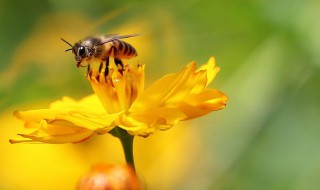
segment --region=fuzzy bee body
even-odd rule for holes
[[[77,67],[81,66],[86,67],[82,65],[83,62],[87,62],[89,67],[92,62],[99,62],[101,63],[105,62],[107,68],[109,65],[109,57],[113,57],[117,65],[123,66],[121,59],[129,59],[133,58],[137,56],[137,52],[133,46],[128,43],[121,40],[120,39],[132,37],[137,36],[137,34],[131,35],[125,35],[121,36],[117,35],[105,35],[88,37],[83,40],[76,43],[72,46],[70,43],[63,39],[61,39],[72,47],[66,51],[72,50],[75,56],[75,59],[77,63]]]
[[[103,56],[104,58],[110,56],[111,56],[117,59],[129,59],[133,58],[137,56],[137,53],[134,47],[127,43],[123,41],[119,40],[114,40],[110,42],[105,44],[105,47],[103,47],[107,50],[104,52],[106,52]],[[115,51],[106,51],[112,49],[113,46],[115,49]]]

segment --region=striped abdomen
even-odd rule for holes
[[[127,43],[123,41],[119,40],[113,40],[113,45],[116,51],[114,53],[114,57],[118,59],[129,59],[137,56],[137,53],[134,47]]]

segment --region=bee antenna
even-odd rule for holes
[[[66,52],[74,49],[72,48],[70,48],[66,50],[64,51]]]
[[[69,45],[69,46],[73,48],[73,46],[67,41],[62,38],[60,39]]]

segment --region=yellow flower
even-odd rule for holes
[[[166,75],[144,90],[144,65],[140,65],[135,69],[127,65],[122,75],[117,69],[110,69],[109,74],[105,77],[105,73],[92,70],[87,76],[94,90],[95,94],[86,97],[79,101],[76,101],[66,97],[59,101],[52,103],[48,109],[44,109],[21,112],[15,112],[15,116],[24,121],[27,128],[33,128],[36,130],[29,134],[19,134],[23,139],[10,140],[11,143],[24,142],[64,143],[73,142],[81,142],[96,134],[105,134],[117,126],[125,130],[132,135],[147,136],[158,130],[164,130],[168,129],[180,121],[191,119],[202,116],[210,112],[224,108],[228,99],[227,96],[218,90],[207,88],[221,69],[215,65],[215,60],[212,56],[207,63],[196,70],[196,62],[189,63],[181,72]]]

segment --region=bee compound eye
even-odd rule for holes
[[[78,56],[79,56],[83,57],[85,54],[85,48],[82,46],[80,46],[78,50]]]

